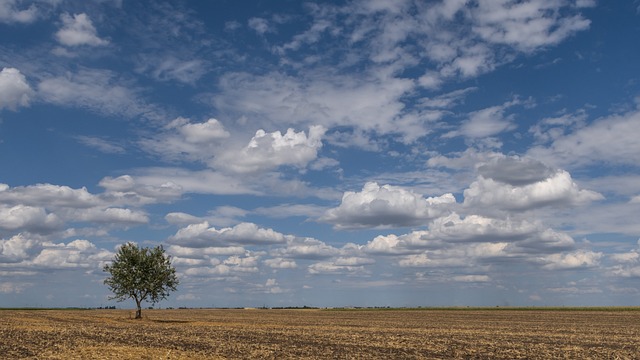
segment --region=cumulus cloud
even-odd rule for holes
[[[186,269],[183,273],[189,276],[200,277],[208,277],[213,276],[223,278],[225,278],[244,275],[258,272],[259,256],[249,254],[245,252],[244,256],[233,255],[222,261],[211,265],[214,266],[191,267]]]
[[[218,229],[211,227],[207,221],[196,224],[191,224],[178,230],[176,234],[171,237],[169,243],[187,247],[220,247],[227,246],[231,244],[248,245],[265,245],[282,243],[286,242],[286,236],[271,229],[259,228],[256,224],[250,223],[241,223],[233,227]]]
[[[310,126],[308,137],[303,131],[298,132],[290,128],[284,135],[279,131],[268,133],[263,130],[258,130],[255,135],[244,148],[237,152],[227,151],[214,159],[215,165],[239,173],[249,173],[274,169],[280,166],[291,166],[303,168],[310,162],[316,159],[318,151],[322,146],[322,137],[327,129],[321,126]]]
[[[93,46],[103,46],[109,43],[107,40],[102,39],[97,36],[97,32],[90,18],[84,13],[76,14],[72,15],[65,13],[60,18],[63,24],[62,28],[55,34],[57,41],[66,46],[80,46],[84,45]]]
[[[99,194],[92,194],[85,188],[74,189],[69,187],[49,184],[40,184],[17,187],[10,187],[4,184],[0,184],[0,202],[7,205],[0,205],[0,228],[16,231],[27,231],[31,233],[44,233],[59,229],[67,223],[80,223],[136,225],[148,223],[149,219],[145,212],[126,208],[118,207],[113,205],[140,204],[140,199],[118,195],[110,192]]]
[[[319,240],[311,238],[289,238],[286,246],[277,249],[273,251],[273,255],[284,258],[305,259],[309,259],[316,260],[329,258],[340,254],[340,250],[325,243]]]
[[[506,184],[514,186],[522,186],[531,184],[545,180],[554,174],[553,170],[542,163],[536,160],[528,158],[522,158],[515,156],[509,157],[494,157],[487,162],[479,166],[477,170],[479,174],[485,178],[494,180]]]
[[[111,259],[114,254],[106,250],[97,248],[94,244],[86,240],[75,240],[68,243],[55,243],[41,239],[32,235],[22,234],[18,234],[7,240],[0,240],[0,263],[18,263],[22,266],[36,270],[41,269],[74,268],[98,268],[107,261]]]
[[[41,184],[25,186],[11,187],[5,184],[0,184],[0,201],[5,203],[29,205],[29,206],[56,207],[85,208],[96,206],[101,204],[100,198],[92,194],[84,187],[76,189],[67,186],[63,186],[48,184]]]
[[[30,232],[45,232],[58,228],[63,224],[60,218],[54,214],[48,213],[44,208],[22,205],[18,205],[10,207],[0,205],[0,229],[16,231],[26,230]]]
[[[495,219],[477,215],[468,215],[462,219],[457,213],[453,213],[447,216],[435,219],[429,227],[429,231],[421,236],[419,240],[414,243],[409,243],[406,245],[415,246],[419,246],[424,241],[428,246],[429,240],[440,240],[458,242],[490,242],[505,241],[514,242],[519,241],[531,236],[537,231],[537,227],[532,223],[525,221]]]
[[[179,185],[166,179],[162,182],[150,184],[141,183],[133,177],[129,175],[122,175],[114,178],[110,177],[103,178],[98,184],[107,191],[100,195],[102,199],[110,204],[117,205],[141,205],[161,202],[165,202],[179,198],[184,192],[183,188]]]
[[[571,253],[552,254],[542,258],[539,260],[544,264],[542,269],[551,270],[566,270],[584,268],[591,268],[599,265],[599,260],[603,257],[603,253],[583,250],[579,250]]]
[[[31,257],[41,250],[41,242],[25,234],[18,234],[6,240],[4,239],[0,239],[0,263],[14,263],[29,259]]]
[[[393,234],[378,236],[364,246],[363,250],[368,253],[380,255],[403,255],[415,253],[424,250],[443,249],[458,244],[502,244],[499,250],[507,250],[512,254],[533,253],[531,254],[547,253],[570,249],[574,246],[574,240],[566,234],[524,220],[500,219],[490,218],[477,215],[469,215],[463,218],[454,213],[434,220],[430,225],[428,230],[421,230],[398,236]],[[504,248],[506,244],[510,244],[508,248]]]
[[[33,96],[33,92],[26,80],[25,76],[17,69],[13,68],[8,68],[4,67],[0,73],[0,110],[4,109],[17,110],[18,107],[24,106],[28,106],[31,98]]]
[[[471,207],[484,207],[522,211],[550,205],[569,206],[586,204],[590,202],[605,199],[602,195],[593,191],[581,189],[572,179],[570,174],[563,170],[559,170],[545,179],[524,185],[517,186],[481,176],[464,191],[464,205]],[[514,179],[501,178],[502,181],[509,181]],[[492,170],[485,167],[485,171]]]
[[[336,228],[344,229],[349,228],[388,227],[400,227],[416,225],[423,225],[429,220],[441,215],[447,210],[447,206],[456,203],[453,194],[446,194],[439,197],[433,197],[425,198],[421,195],[405,189],[388,185],[379,186],[376,182],[370,182],[365,184],[361,192],[345,192],[339,207],[328,210],[319,220],[334,224]]]
[[[104,249],[99,249],[92,243],[86,240],[75,240],[67,244],[61,243],[57,244],[51,243],[44,243],[42,251],[32,260],[32,264],[38,267],[50,269],[61,268],[82,268],[99,267],[107,261],[112,259],[114,254]]]

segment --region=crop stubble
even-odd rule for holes
[[[143,320],[131,320],[129,310],[78,310],[0,311],[0,358],[7,359],[285,359],[387,359],[391,358],[414,359],[534,359],[538,358],[601,359],[633,359],[640,355],[640,311],[459,310],[239,310],[145,310]]]

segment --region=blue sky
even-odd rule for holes
[[[162,244],[173,259],[182,285],[162,306],[262,306],[637,305],[640,298],[640,142],[636,141],[640,130],[640,5],[639,1],[543,0],[340,1],[336,2],[263,1],[121,1],[4,0],[0,10],[0,306],[110,306],[102,266],[113,257],[119,245],[130,240],[146,247]]]

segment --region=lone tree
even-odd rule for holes
[[[105,265],[103,270],[111,275],[104,282],[114,294],[109,300],[123,301],[130,298],[135,300],[137,308],[135,319],[141,319],[141,302],[146,301],[154,304],[166,298],[171,291],[175,291],[179,282],[176,276],[175,269],[171,264],[171,257],[167,255],[161,245],[152,249],[148,248],[139,248],[135,243],[127,243],[121,246],[112,263]]]

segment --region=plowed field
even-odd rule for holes
[[[557,359],[640,359],[640,311],[488,310],[477,310],[150,310],[143,311],[144,320],[130,320],[130,310],[10,310],[0,311],[0,358],[5,359]]]

